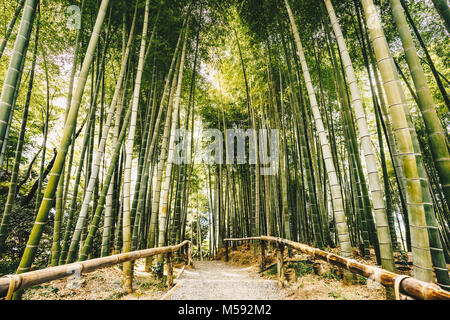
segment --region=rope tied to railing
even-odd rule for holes
[[[71,269],[74,271],[78,271],[80,275],[81,275],[84,269],[84,265],[81,263],[76,263],[72,264],[73,268]]]
[[[22,280],[22,279],[20,275],[6,275],[6,278],[9,278],[9,285],[8,290],[6,295],[5,300],[11,300],[12,297],[15,289],[16,287],[16,279],[18,280],[19,286]]]
[[[395,296],[396,300],[401,300],[400,291],[400,285],[403,280],[407,278],[410,278],[410,276],[405,275],[401,275],[397,277],[396,278],[394,284],[394,288]]]

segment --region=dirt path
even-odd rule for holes
[[[182,300],[186,299],[193,300],[278,300],[283,299],[284,293],[277,287],[277,281],[271,280],[264,280],[249,268],[245,268],[233,266],[222,261],[209,261],[207,262],[194,262],[194,269],[185,269],[182,275],[177,281],[177,285],[170,294],[167,300]]]

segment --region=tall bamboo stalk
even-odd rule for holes
[[[123,252],[129,252],[131,249],[131,209],[130,205],[131,189],[131,175],[133,155],[133,149],[135,136],[137,116],[142,78],[144,67],[144,57],[146,48],[149,14],[149,7],[150,1],[147,0],[145,6],[144,20],[139,57],[134,89],[132,107],[132,112],[128,137],[125,144],[126,158],[124,176],[124,200],[123,223]],[[124,264],[123,270],[124,280],[123,286],[125,291],[132,292],[132,262],[128,262]]]
[[[65,160],[68,149],[75,127],[75,125],[85,85],[87,80],[88,72],[93,60],[94,52],[98,42],[99,36],[106,13],[109,2],[109,0],[102,0],[96,20],[85,56],[74,96],[63,132],[61,142],[55,162],[51,171],[49,180],[46,189],[43,200],[41,204],[32,230],[18,268],[17,273],[21,273],[29,271],[31,265],[34,259],[40,240],[44,226],[47,222],[48,214],[52,204],[58,182]],[[21,294],[16,294],[15,298],[20,298]],[[27,0],[27,3],[31,3],[35,1]]]
[[[181,97],[181,92],[185,61],[189,23],[187,23],[184,33],[183,47],[181,53],[177,81],[177,86],[172,114],[170,137],[168,146],[167,165],[166,163],[165,178],[161,195],[161,208],[159,216],[159,229],[158,246],[166,242],[166,231],[168,215],[169,191],[173,161],[174,154],[175,134],[178,120],[179,112],[178,113]],[[163,258],[162,256],[158,256],[158,262],[161,263]]]
[[[385,270],[395,271],[395,267],[389,225],[387,216],[383,190],[378,172],[378,167],[368,127],[360,91],[358,87],[356,76],[344,38],[332,5],[331,0],[324,0],[336,38],[343,62],[343,67],[346,73],[351,93],[352,103],[355,113],[361,145],[364,152],[369,179],[369,183],[373,202],[381,259],[381,264]]]
[[[13,16],[8,24],[4,37],[1,43],[0,44],[0,60],[2,56],[7,43],[15,25],[17,18],[18,18],[23,7],[25,2],[25,0],[20,0],[13,15]]]
[[[157,121],[154,127],[159,127],[159,120],[164,109],[165,100],[168,98],[165,122],[164,127],[161,148],[160,156],[157,168],[156,179],[156,183],[153,191],[153,195],[151,205],[151,214],[150,225],[147,240],[147,247],[154,247],[157,242],[156,239],[157,234],[159,203],[160,205],[160,198],[163,170],[167,157],[167,147],[170,121],[172,113],[172,109],[173,97],[175,89],[179,59],[179,47],[183,37],[183,31],[181,31],[178,40],[169,70],[160,104]],[[157,137],[157,132],[155,129],[155,133],[152,138],[152,146],[155,146]],[[151,263],[151,257],[146,260],[146,268],[148,268]],[[184,23],[182,29],[184,31]]]
[[[414,276],[420,280],[424,281],[431,282],[433,278],[429,242],[422,191],[413,143],[405,111],[406,106],[402,100],[400,92],[401,88],[384,33],[374,5],[372,0],[362,0],[362,3],[378,65],[380,71],[392,121],[393,130],[398,143],[399,153],[399,158],[404,172],[406,184],[406,192],[411,235],[414,270]]]
[[[443,20],[446,28],[447,32],[450,33],[450,10],[449,6],[448,1],[444,0],[432,0],[433,3],[437,11]]]
[[[101,162],[104,156],[107,139],[111,125],[112,120],[115,113],[125,75],[128,58],[133,38],[136,14],[136,9],[133,22],[131,29],[128,43],[125,54],[122,58],[121,69],[116,85],[113,98],[109,108],[107,118],[101,134],[100,144],[96,150],[92,164],[92,170],[90,174],[88,184],[86,188],[81,209],[78,218],[74,233],[72,238],[66,263],[74,262],[81,237],[82,231],[85,227],[87,216],[91,201],[98,178]]]
[[[7,198],[0,226],[0,251],[1,253],[7,236],[7,232],[9,225],[9,220],[11,212],[15,202],[16,196],[18,192],[17,183],[21,160],[26,129],[29,107],[33,88],[38,46],[39,36],[39,20],[36,26],[33,56],[28,85],[28,89],[22,117],[21,126],[16,149],[14,163]]]
[[[18,80],[20,75],[23,71],[23,68],[26,57],[28,47],[28,43],[32,30],[33,23],[38,2],[37,0],[27,0],[23,11],[21,22],[15,42],[8,69],[4,81],[0,98],[0,148],[2,148],[4,143],[6,143],[6,133],[10,117],[13,110],[13,103],[16,91],[20,83]]]
[[[404,13],[400,0],[390,0],[393,14],[405,52],[407,62],[409,66],[416,90],[418,99],[418,104],[422,114],[427,131],[427,136],[436,169],[446,198],[450,200],[450,156],[447,139],[436,111],[431,91],[427,83],[426,77],[418,56]],[[441,243],[438,232],[437,222],[433,208],[430,208],[427,215],[427,222],[430,226],[429,230],[430,246],[434,269],[438,279],[439,284],[446,289],[450,289],[450,282]],[[423,192],[427,194],[428,186]]]
[[[300,37],[294,17],[288,2],[288,0],[285,0],[285,5],[288,13],[298,52],[308,93],[310,99],[310,103],[319,137],[328,176],[330,187],[332,194],[332,199],[334,207],[334,212],[336,219],[336,226],[343,257],[351,257],[352,253],[349,234],[345,214],[341,188],[337,176],[326,131],[323,125],[322,118],[318,106],[315,92],[313,87],[309,70],[305,57]]]

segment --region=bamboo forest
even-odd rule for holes
[[[391,300],[450,300],[450,8],[447,0],[0,0],[0,300]],[[187,305],[178,314],[193,312]]]

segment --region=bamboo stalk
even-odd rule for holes
[[[25,2],[25,0],[21,0],[17,5],[15,12],[9,23],[2,41],[0,45],[0,59],[2,56],[5,48],[11,34],[14,28],[17,18],[18,18],[23,7]]]
[[[7,143],[6,137],[7,129],[9,126],[9,119],[14,110],[13,104],[15,97],[15,92],[20,84],[19,80],[23,71],[23,66],[26,59],[26,55],[28,48],[28,43],[32,28],[38,1],[34,0],[27,0],[23,12],[19,29],[17,35],[7,71],[4,80],[0,97],[0,121],[0,147],[5,143]]]

